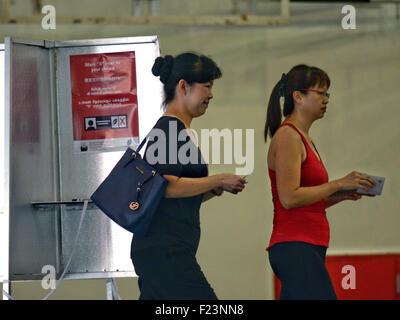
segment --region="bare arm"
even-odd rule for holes
[[[345,199],[332,199],[329,197],[325,199],[324,200],[325,208],[328,208],[343,201]]]
[[[281,130],[277,132],[277,145],[275,157],[275,162],[277,185],[279,198],[285,209],[289,209],[309,205],[314,203],[323,199],[329,199],[330,196],[340,190],[347,190],[361,188],[368,190],[366,186],[372,187],[374,182],[370,178],[363,176],[357,172],[353,172],[342,179],[334,180],[321,185],[309,187],[300,187],[302,144],[301,137],[293,130]],[[330,206],[340,201],[331,201],[327,200],[326,205]]]
[[[214,189],[221,188],[224,190],[234,193],[241,192],[244,188],[244,184],[245,180],[239,176],[231,174],[220,174],[211,176],[199,178],[193,178],[179,177],[171,175],[164,175],[164,178],[168,180],[168,184],[165,195],[166,198],[179,198],[190,197],[206,193]]]
[[[355,201],[361,199],[363,195],[359,194],[354,190],[349,190],[351,191],[341,191],[337,192],[325,199],[324,198],[325,207],[328,208],[341,202],[345,200],[351,200]],[[367,195],[365,196],[371,197],[375,197],[375,195]]]
[[[218,189],[214,189],[205,193],[203,197],[202,202],[208,201],[216,196],[221,196],[223,192],[223,189],[221,188],[216,188]]]
[[[276,172],[277,186],[279,198],[283,206],[287,209],[309,205],[327,197],[339,190],[340,190],[340,186],[335,182],[326,183],[322,185],[310,187],[300,187],[301,166],[302,156],[302,141],[300,136],[293,130],[289,128],[281,128],[286,130],[277,131],[276,142],[275,164]]]
[[[205,193],[202,199],[202,202],[205,202],[215,197],[217,195],[215,195],[210,191],[209,191]]]

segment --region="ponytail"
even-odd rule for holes
[[[273,89],[269,101],[267,111],[267,117],[264,132],[264,139],[267,143],[268,134],[272,138],[278,129],[282,121],[282,116],[286,117],[293,112],[294,108],[293,92],[297,90],[313,88],[316,85],[325,85],[329,88],[330,84],[330,80],[325,71],[316,67],[310,67],[306,65],[297,65],[290,70],[287,75],[284,73],[279,81]],[[280,100],[282,96],[284,99],[283,109],[282,111]],[[303,94],[307,94],[306,90]]]
[[[269,100],[267,112],[267,118],[265,126],[264,135],[264,139],[266,143],[268,135],[272,138],[281,123],[282,119],[282,114],[280,102],[280,80],[273,89]]]
[[[264,135],[264,139],[266,143],[268,135],[272,138],[275,133],[280,125],[282,121],[282,114],[286,116],[291,113],[292,109],[288,114],[287,110],[291,109],[286,106],[287,105],[286,101],[290,101],[290,95],[286,95],[287,91],[288,74],[287,76],[284,72],[279,82],[275,86],[272,91],[268,105],[267,114],[267,118],[265,126]],[[282,111],[280,98],[283,97],[285,100],[284,107]]]

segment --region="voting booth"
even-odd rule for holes
[[[154,61],[160,54],[157,36],[69,41],[26,40],[6,37],[4,48],[5,61],[4,66],[5,81],[4,118],[5,133],[4,142],[4,163],[5,171],[3,220],[8,244],[4,250],[5,260],[3,282],[9,292],[11,281],[41,280],[47,274],[43,272],[45,265],[54,267],[58,278],[64,271],[66,279],[85,279],[126,277],[135,276],[130,254],[131,234],[117,225],[108,218],[93,204],[89,202],[76,245],[73,247],[81,217],[83,201],[88,199],[112,169],[128,146],[135,149],[162,114],[163,87],[158,78],[152,75],[151,70]],[[73,252],[68,271],[64,269]]]

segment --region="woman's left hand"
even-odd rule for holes
[[[342,196],[342,200],[351,200],[355,201],[361,199],[362,197],[362,195],[357,193],[349,193],[351,194],[346,194]]]
[[[223,187],[218,187],[216,188],[215,188],[211,191],[214,195],[219,196],[221,196],[224,191],[222,188]]]
[[[354,191],[340,191],[333,194],[326,199],[324,199],[325,207],[328,208],[341,202],[345,200],[349,200],[356,201],[362,198],[362,196],[375,197],[375,195],[365,195],[359,194]]]
[[[364,195],[358,193],[354,191],[339,191],[330,196],[331,200],[339,201],[350,200],[356,201],[357,200],[361,199],[362,197],[363,196],[375,197],[375,195]]]

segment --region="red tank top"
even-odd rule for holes
[[[279,199],[276,182],[276,174],[274,170],[269,169],[269,175],[271,182],[272,199],[274,207],[273,229],[269,245],[267,250],[273,245],[280,242],[295,241],[299,241],[328,247],[330,234],[328,221],[326,215],[324,200],[306,206],[294,208],[288,210],[283,207]],[[301,176],[300,187],[306,187],[320,185],[329,182],[328,174],[321,160],[319,160],[300,131],[292,123],[282,123],[280,126],[288,125],[294,128],[299,134],[305,146],[307,153],[306,159],[301,166]]]

